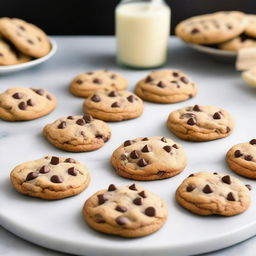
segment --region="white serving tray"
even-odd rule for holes
[[[179,255],[188,255],[215,250],[237,243],[256,234],[256,206],[255,202],[256,194],[255,181],[241,178],[245,183],[249,183],[254,187],[251,193],[253,199],[250,208],[243,214],[232,217],[209,216],[203,217],[192,214],[179,206],[175,201],[174,195],[177,187],[185,177],[191,173],[204,170],[221,172],[236,176],[229,169],[225,163],[225,154],[232,145],[249,140],[256,137],[255,131],[256,117],[255,113],[256,95],[255,91],[246,87],[232,66],[211,62],[201,57],[196,58],[190,51],[186,51],[177,40],[173,40],[170,58],[172,68],[176,67],[186,72],[197,82],[199,92],[196,97],[186,102],[165,105],[149,103],[145,103],[145,111],[142,117],[128,121],[116,123],[110,123],[113,135],[110,141],[101,149],[93,152],[85,153],[69,153],[56,149],[42,137],[41,132],[43,126],[61,116],[81,113],[82,99],[76,98],[67,92],[66,88],[68,83],[74,75],[84,70],[103,68],[99,63],[103,50],[108,54],[114,53],[113,41],[100,39],[83,40],[79,39],[62,39],[57,43],[62,46],[56,57],[56,61],[52,61],[48,67],[36,73],[37,87],[43,87],[50,90],[57,96],[59,104],[56,110],[50,115],[33,121],[12,123],[0,121],[0,224],[8,230],[29,241],[55,250],[82,255],[93,256],[145,255],[150,256]],[[127,239],[101,234],[90,229],[83,220],[81,212],[85,200],[92,194],[102,188],[107,188],[110,183],[118,185],[132,184],[132,180],[123,179],[116,174],[109,162],[112,151],[127,139],[134,138],[143,136],[163,136],[172,138],[183,145],[188,155],[189,162],[185,171],[175,177],[159,181],[141,182],[137,183],[158,194],[166,201],[169,209],[168,221],[159,231],[147,237],[132,239]],[[16,165],[29,160],[38,158],[48,154],[73,157],[84,163],[89,169],[92,179],[88,188],[78,196],[56,201],[47,201],[28,197],[18,194],[11,186],[9,180],[9,173]],[[181,107],[195,104],[204,104],[215,105],[227,109],[234,117],[236,124],[234,132],[231,136],[220,140],[200,143],[193,143],[180,140],[170,133],[165,124],[169,112]],[[131,91],[137,81],[149,72],[120,70],[111,60],[107,61],[102,59],[107,68],[120,71],[129,78]],[[2,90],[28,81],[31,77],[35,78],[32,72],[23,76],[3,78],[0,82]],[[83,59],[86,64],[81,67],[82,59],[77,60],[76,54],[84,50],[85,43],[88,59]],[[70,44],[76,44],[77,48],[64,57],[63,53],[68,52]],[[65,60],[70,60],[68,67]]]

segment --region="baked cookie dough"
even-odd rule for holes
[[[244,33],[249,36],[254,37],[256,37],[256,15],[254,14],[247,15],[249,14],[246,15],[247,23]]]
[[[172,140],[168,138],[162,137],[145,137],[126,141],[113,152],[111,160],[113,166],[118,174],[123,177],[136,180],[155,180],[167,178],[174,176],[178,174],[183,171],[187,164],[187,159],[186,154],[182,146],[176,143]]]
[[[188,99],[196,95],[196,85],[187,75],[182,72],[178,70],[166,69],[168,70],[160,70],[151,72],[147,77],[138,82],[135,89],[135,93],[141,98],[148,101],[159,103],[173,103],[183,101]]]
[[[19,165],[14,168],[10,175],[11,182],[13,186],[19,193],[34,197],[51,200],[60,199],[76,195],[82,192],[88,185],[90,181],[90,177],[87,168],[80,163],[76,160],[70,158],[51,156],[42,157],[44,158],[23,163]]]
[[[185,107],[177,110],[171,113],[168,118],[167,122],[167,126],[173,134],[182,139],[192,141],[208,141],[222,138],[227,136],[231,134],[233,130],[234,124],[233,119],[229,113],[225,110],[212,106],[203,106],[195,105],[193,106]]]
[[[63,117],[58,119],[52,123],[45,126],[43,130],[43,133],[47,140],[53,145],[58,148],[66,151],[77,152],[82,152],[95,150],[100,148],[108,141],[111,136],[111,132],[109,126],[104,122],[100,120],[94,119],[89,115],[82,116],[71,116]]]
[[[43,89],[39,89],[23,87],[16,88],[11,88],[0,94],[0,119],[11,121],[15,121],[30,120],[38,118],[48,114],[55,109],[56,105],[56,98],[50,93]]]
[[[89,114],[96,118],[107,121],[119,121],[137,118],[143,113],[143,101],[138,97],[132,93],[127,91],[101,91],[92,95],[85,100],[83,106],[83,112]]]
[[[240,180],[232,176],[225,174],[212,173],[204,172],[201,172],[192,174],[183,181],[176,191],[176,199],[179,204],[186,209],[196,214],[201,215],[214,215],[212,214],[227,216],[231,216],[239,214],[243,212],[248,209],[251,200],[249,190],[247,186],[243,184]]]
[[[86,97],[85,98],[98,91],[111,90],[124,90],[128,87],[128,83],[125,77],[118,73],[106,70],[96,70],[98,71],[93,71],[82,73],[76,76],[72,81],[69,87],[70,92],[76,96],[82,97]]]
[[[138,185],[133,184],[129,186],[120,186],[118,187],[111,183],[108,188],[97,192],[86,201],[83,208],[83,216],[88,225],[93,229],[104,233],[126,237],[139,237],[148,235],[160,229],[166,221],[168,213],[166,204],[160,197]]]

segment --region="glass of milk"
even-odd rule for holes
[[[171,11],[167,4],[162,0],[123,0],[116,8],[115,12],[117,47],[117,59],[120,64],[134,68],[152,68],[161,66],[165,64],[167,57],[168,40],[170,33],[170,17]]]

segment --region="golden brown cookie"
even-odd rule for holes
[[[256,15],[254,14],[252,14],[248,15],[247,13],[246,17],[247,21],[247,25],[246,25],[244,33],[249,36],[252,37],[256,37]]]
[[[100,190],[90,197],[85,203],[83,209],[83,215],[86,222],[91,228],[104,233],[126,237],[139,237],[148,235],[160,229],[166,221],[168,213],[166,204],[160,197],[138,185],[134,185],[117,187],[111,183],[107,190]]]

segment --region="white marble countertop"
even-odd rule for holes
[[[55,37],[59,47],[59,50],[56,55],[48,64],[15,74],[0,76],[0,86],[4,84],[10,87],[19,83],[22,85],[26,85],[26,83],[36,83],[37,74],[43,74],[45,83],[48,81],[47,74],[47,68],[54,68],[54,64],[59,65],[60,62],[65,66],[65,70],[68,70],[68,65],[72,65],[73,58],[69,58],[67,51],[64,56],[62,50],[71,47],[73,48],[73,53],[77,55],[77,64],[80,60],[80,71],[82,71],[85,66],[82,61],[84,56],[74,49],[78,45],[86,47],[87,44],[93,44],[97,50],[97,45],[106,45],[108,48],[108,53],[111,52],[113,54],[107,55],[103,52],[98,52],[96,57],[90,59],[92,68],[96,68],[103,69],[103,68],[116,69],[114,54],[115,52],[115,43],[113,38],[109,37]],[[51,255],[56,256],[65,254],[49,250],[32,244],[17,237],[1,227],[0,228],[0,256],[10,256],[14,255],[25,256]],[[234,246],[215,252],[209,253],[203,255],[216,256],[250,256],[255,255],[256,245],[256,237],[255,237]],[[182,45],[172,56],[172,58],[168,61],[170,62],[175,58],[177,59],[181,53],[187,55],[187,58],[195,58],[204,65],[208,62],[214,62],[214,60],[206,60],[207,57],[193,51]],[[221,62],[218,64],[229,70],[233,69],[231,63],[223,63]],[[49,83],[54,85],[53,77],[49,77]],[[62,74],[56,74],[56,78]],[[71,72],[70,76],[76,75]]]

